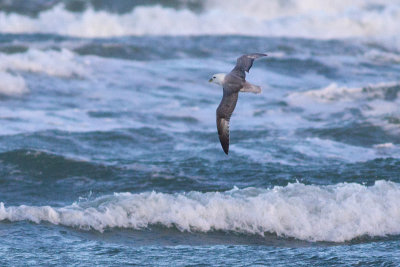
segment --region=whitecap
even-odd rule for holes
[[[319,38],[327,39],[332,38],[367,37],[397,36],[399,32],[398,22],[400,17],[400,2],[373,0],[363,1],[359,0],[355,1],[337,0],[324,3],[315,0],[267,1],[260,0],[240,1],[223,1],[209,0],[204,3],[204,9],[200,12],[196,12],[189,9],[175,9],[159,5],[149,6],[137,6],[131,11],[124,14],[117,14],[104,11],[96,11],[91,8],[87,9],[80,13],[75,13],[65,10],[62,5],[58,5],[51,9],[41,12],[38,16],[33,18],[19,14],[0,12],[0,31],[7,33],[51,33],[65,35],[85,37],[104,37],[134,35],[227,35],[276,36]]]
[[[400,234],[400,184],[383,180],[375,182],[374,186],[367,186],[354,183],[344,183],[327,186],[305,185],[300,183],[290,184],[284,187],[276,186],[270,189],[252,188],[240,189],[224,192],[195,192],[168,194],[164,193],[148,192],[136,194],[128,193],[117,193],[100,197],[89,201],[78,202],[66,207],[36,206],[7,206],[0,202],[0,221],[31,221],[37,223],[46,222],[89,230],[93,229],[102,232],[108,228],[118,228],[141,229],[154,225],[161,225],[165,227],[174,227],[181,231],[193,231],[208,232],[217,230],[231,232],[261,235],[268,233],[310,241],[342,242],[365,236],[378,237]]]
[[[14,75],[7,72],[4,72],[0,71],[0,95],[13,96],[19,96],[25,94],[29,92],[29,90],[23,77],[22,77],[18,75]]]
[[[0,70],[22,71],[38,73],[43,73],[51,76],[66,77],[74,77],[72,76],[84,77],[88,75],[88,71],[85,65],[85,62],[80,62],[77,56],[71,51],[67,49],[63,49],[59,51],[51,50],[46,50],[46,51],[35,49],[30,49],[24,53],[8,54],[4,54],[0,53]]]

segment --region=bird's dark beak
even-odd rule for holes
[[[214,81],[213,80],[212,77],[209,81],[210,82]]]

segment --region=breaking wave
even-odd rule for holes
[[[74,53],[66,49],[59,51],[50,50],[45,51],[34,49],[30,49],[24,53],[8,54],[0,53],[0,95],[11,96],[19,96],[27,93],[30,91],[24,77],[20,75],[20,72],[29,72],[65,78],[70,77],[85,77],[88,75],[88,71],[85,67],[85,63],[78,60]]]
[[[14,75],[7,72],[4,72],[0,71],[0,81],[1,79],[0,88],[0,95],[11,96],[17,96],[22,95],[29,92],[29,90],[24,79],[20,76],[18,75]]]
[[[135,6],[131,11],[122,14],[112,13],[103,10],[85,9],[81,12],[72,12],[65,9],[63,5],[59,4],[48,10],[44,10],[34,17],[13,13],[0,12],[0,31],[4,33],[49,33],[85,37],[101,37],[137,35],[222,35],[283,36],[296,37],[327,38],[368,37],[396,36],[400,33],[398,22],[400,18],[400,1],[360,0],[354,1],[337,0],[327,3],[315,0],[302,1],[298,0],[282,1],[276,0],[272,1],[250,0],[244,6],[242,1],[223,1],[209,0],[201,4],[203,9],[195,11],[189,8],[177,8],[155,5]]]
[[[307,99],[310,101],[318,102],[327,104],[328,103],[341,103],[360,101],[369,101],[376,100],[393,101],[397,101],[399,96],[400,88],[400,84],[396,82],[390,83],[383,83],[377,84],[361,87],[349,88],[344,86],[340,86],[335,83],[333,83],[324,88],[312,90],[308,90],[303,92],[295,92],[290,94],[289,98],[292,102],[300,104]]]
[[[61,51],[49,50],[45,51],[34,49],[30,49],[24,53],[10,54],[4,54],[0,53],[0,70],[17,71],[24,71],[28,72],[41,73],[52,76],[65,77],[70,77],[77,76],[82,77],[87,75],[87,71],[84,63],[79,61],[74,53],[67,49],[62,49]]]
[[[17,221],[27,220],[37,223],[46,222],[89,230],[93,229],[101,232],[109,228],[119,228],[142,229],[154,225],[173,227],[181,231],[197,231],[206,232],[218,230],[222,231],[263,235],[269,233],[310,241],[319,241],[342,242],[365,236],[376,237],[400,234],[400,184],[380,180],[371,187],[353,183],[349,184],[345,183],[327,186],[305,185],[300,183],[290,184],[285,187],[276,186],[270,189],[249,188],[245,189],[235,189],[225,192],[212,192],[206,193],[194,192],[170,194],[151,192],[137,194],[125,193],[118,193],[80,202],[64,207],[38,206],[15,206],[7,207],[0,202],[0,220]]]
[[[334,83],[319,89],[291,93],[287,96],[287,100],[291,105],[303,108],[308,112],[313,114],[317,114],[323,110],[326,116],[334,116],[342,111],[346,115],[357,112],[362,116],[371,124],[380,127],[386,131],[396,137],[400,133],[398,125],[398,120],[400,116],[399,108],[400,98],[400,86],[398,82],[392,82],[390,83],[382,83],[361,87],[354,87],[340,86]]]

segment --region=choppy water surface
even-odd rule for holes
[[[328,265],[399,265],[400,209],[400,63],[399,37],[400,1],[337,1],[328,6],[317,1],[257,1],[187,1],[43,1],[22,2],[0,0],[0,265],[122,265],[244,265],[273,264],[285,266],[299,264]],[[221,149],[215,127],[215,112],[223,91],[207,82],[213,73],[230,71],[239,55],[249,52],[268,52],[268,58],[256,61],[247,79],[263,88],[262,95],[242,94],[231,121],[231,147],[229,157]]]

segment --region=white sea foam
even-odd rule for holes
[[[291,105],[301,107],[308,113],[318,114],[327,118],[338,112],[346,112],[345,116],[351,120],[352,116],[348,110],[351,109],[357,110],[365,117],[365,121],[373,125],[377,126],[394,135],[400,134],[400,130],[397,124],[390,121],[387,116],[395,118],[400,116],[400,109],[398,108],[400,103],[399,90],[399,82],[391,82],[389,83],[381,83],[363,87],[352,87],[340,86],[336,84],[331,84],[324,88],[291,93],[287,96],[287,100]]]
[[[37,223],[44,222],[86,229],[94,229],[101,232],[108,228],[118,227],[123,228],[140,229],[153,225],[162,225],[166,227],[175,227],[181,231],[196,231],[207,232],[217,230],[263,235],[269,233],[311,241],[324,241],[341,242],[368,235],[372,237],[400,234],[400,184],[386,181],[376,181],[374,186],[366,186],[352,183],[327,186],[306,185],[298,183],[282,187],[277,186],[271,189],[234,189],[224,193],[214,192],[204,193],[196,192],[169,194],[150,192],[137,194],[125,193],[118,193],[60,208],[48,206],[6,206],[0,202],[0,220],[18,221],[27,220]]]
[[[7,72],[0,71],[0,95],[13,96],[17,96],[22,95],[28,92],[29,92],[29,90],[24,79],[20,76],[16,75],[13,75]]]
[[[385,92],[388,88],[393,87],[400,86],[398,82],[393,82],[389,83],[382,83],[368,86],[364,87],[359,87],[351,88],[344,86],[340,86],[335,83],[330,84],[324,88],[312,90],[308,90],[303,92],[295,92],[290,94],[288,98],[294,103],[301,104],[302,101],[306,102],[309,101],[324,103],[324,105],[328,103],[339,103],[359,101],[368,101],[377,99],[381,100],[385,98]]]
[[[382,143],[384,144],[380,144],[374,145],[375,148],[384,149],[390,149],[394,147],[395,147],[393,143]]]
[[[341,112],[348,108],[354,108],[359,109],[370,121],[377,117],[381,121],[383,116],[399,114],[398,106],[400,102],[399,93],[399,83],[395,82],[390,83],[383,83],[362,87],[357,87],[351,88],[344,86],[340,86],[334,83],[320,89],[310,90],[290,93],[287,97],[287,101],[292,105],[304,108],[308,111],[314,113],[323,111],[328,116],[335,112]]]
[[[102,37],[132,35],[169,35],[234,34],[264,36],[288,36],[322,38],[370,37],[397,36],[400,32],[398,22],[400,18],[400,1],[362,0],[351,1],[339,0],[324,2],[313,0],[266,1],[260,0],[250,0],[245,3],[241,0],[229,1],[209,0],[204,3],[204,11],[197,12],[187,9],[176,9],[160,6],[138,6],[128,13],[122,15],[89,9],[79,13],[69,12],[59,5],[50,10],[44,11],[34,18],[22,15],[11,13],[0,12],[0,31],[10,33],[50,33],[86,37]]]
[[[45,51],[34,49],[30,49],[24,53],[8,54],[0,53],[0,95],[17,96],[25,94],[29,92],[29,89],[25,80],[22,76],[17,73],[22,72],[26,72],[43,73],[50,76],[67,77],[83,77],[87,76],[89,72],[85,65],[85,62],[79,60],[79,58],[72,52],[66,49],[59,51],[50,50]]]
[[[347,162],[363,162],[377,158],[385,157],[375,149],[368,148],[355,146],[327,139],[323,139],[315,137],[311,138],[307,138],[293,145],[294,150],[308,156],[313,157],[320,158],[322,154],[324,159],[331,160],[344,160]]]
[[[84,62],[80,62],[78,58],[74,53],[67,49],[63,49],[60,51],[49,50],[45,51],[34,49],[29,49],[27,52],[15,54],[4,54],[0,53],[0,70],[23,71],[41,73],[53,76],[65,77],[78,76],[86,76],[88,72],[85,66]]]
[[[325,103],[330,102],[339,102],[352,101],[359,96],[362,92],[362,88],[353,88],[341,87],[336,84],[337,83],[333,83],[321,89],[309,90],[302,92],[294,92],[289,95],[289,99],[294,102],[299,103],[303,101],[306,102],[308,98],[308,100]]]

